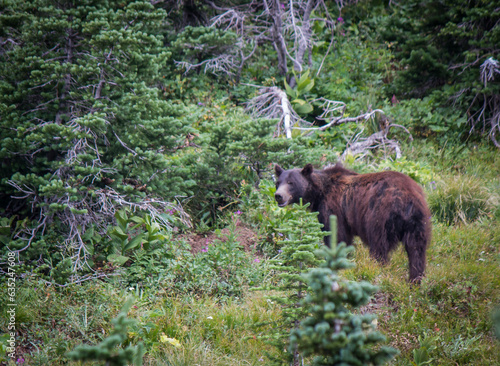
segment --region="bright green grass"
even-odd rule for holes
[[[158,289],[140,292],[121,289],[102,283],[88,283],[71,289],[55,290],[31,281],[19,288],[17,326],[22,336],[17,341],[23,346],[22,355],[27,365],[77,365],[79,362],[68,362],[64,355],[80,343],[99,343],[109,332],[111,319],[115,317],[128,296],[135,296],[135,302],[127,317],[137,320],[134,327],[129,328],[129,343],[143,342],[147,347],[144,365],[261,365],[265,352],[274,352],[256,338],[255,324],[268,322],[279,315],[279,308],[265,298],[261,292],[249,292],[243,300],[229,300],[222,303],[215,298],[173,297],[165,293],[157,293]],[[178,340],[178,347],[164,340],[164,337]],[[266,331],[264,326],[260,331]]]
[[[278,313],[278,308],[263,297],[262,293],[251,293],[242,301],[231,301],[219,304],[210,299],[191,299],[187,301],[183,299],[173,299],[164,310],[165,314],[155,320],[162,334],[179,341],[180,346],[176,347],[168,343],[160,343],[155,346],[153,351],[148,355],[146,365],[197,365],[238,365],[259,364],[259,359],[263,359],[266,346],[259,340],[255,338],[254,324],[271,321]]]
[[[425,278],[420,286],[411,287],[407,282],[407,257],[402,246],[393,253],[390,263],[384,267],[377,265],[369,256],[367,249],[358,242],[354,260],[358,266],[347,272],[346,277],[353,280],[370,280],[380,286],[380,292],[367,308],[378,315],[380,327],[387,336],[391,345],[402,352],[391,364],[398,365],[409,365],[413,360],[413,350],[420,348],[421,341],[426,338],[436,348],[432,351],[433,365],[492,365],[498,363],[500,352],[499,342],[493,337],[491,325],[491,312],[500,302],[500,269],[498,253],[500,238],[500,226],[491,220],[466,225],[448,227],[441,224],[434,224],[432,244],[428,251],[428,264]]]

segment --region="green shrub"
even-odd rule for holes
[[[420,184],[424,185],[431,182],[434,176],[432,169],[426,164],[407,159],[405,155],[404,157],[395,161],[385,160],[376,165],[378,170],[384,170],[388,169],[400,172],[407,175]]]
[[[205,245],[199,253],[192,253],[190,248],[181,246],[174,251],[175,258],[165,261],[165,269],[159,278],[163,286],[167,287],[175,292],[200,296],[212,296],[224,298],[233,297],[241,297],[246,287],[262,282],[266,272],[266,268],[262,266],[261,259],[252,253],[246,253],[238,241],[235,234],[235,220],[229,226],[229,234],[225,236],[221,234],[219,239]]]
[[[323,259],[315,252],[322,246],[325,232],[321,231],[322,224],[318,222],[317,217],[318,213],[307,210],[308,204],[304,205],[295,203],[292,207],[282,208],[281,210],[290,212],[291,216],[281,223],[277,231],[283,239],[279,241],[280,248],[277,255],[269,260],[269,269],[274,272],[273,281],[255,289],[258,290],[274,290],[277,294],[269,296],[270,300],[280,305],[282,309],[281,316],[272,323],[273,329],[260,336],[275,347],[280,356],[278,358],[268,355],[273,364],[280,364],[285,361],[294,363],[298,361],[298,354],[293,350],[289,352],[286,351],[289,338],[289,331],[297,326],[298,322],[308,314],[309,308],[301,304],[301,300],[308,294],[309,289],[302,275],[321,263]]]
[[[197,114],[187,112],[184,105],[165,100],[157,86],[170,55],[164,48],[161,25],[168,13],[146,1],[95,4],[91,1],[63,4],[48,0],[40,0],[30,4],[12,1],[3,2],[0,22],[1,36],[13,40],[0,54],[0,176],[0,215],[16,215],[22,224],[15,234],[16,239],[9,243],[10,249],[20,251],[27,270],[39,269],[45,275],[65,258],[72,257],[74,271],[93,271],[85,237],[87,230],[103,235],[106,225],[112,223],[114,211],[123,205],[153,208],[188,192],[192,181],[179,179],[174,155],[191,129],[191,118]]]
[[[136,346],[129,345],[124,347],[128,336],[127,332],[127,328],[131,325],[135,323],[135,321],[127,318],[127,314],[133,302],[133,298],[129,298],[123,306],[121,311],[116,318],[112,320],[114,328],[110,335],[100,343],[94,346],[86,345],[82,345],[77,347],[72,351],[67,354],[67,357],[73,360],[88,361],[98,360],[99,361],[105,361],[107,366],[124,366],[133,363],[134,366],[141,366],[144,353],[144,348],[141,342]]]
[[[311,364],[319,366],[338,365],[382,365],[392,358],[398,352],[394,349],[386,346],[379,346],[386,338],[376,328],[375,316],[368,314],[358,314],[353,310],[367,303],[377,288],[367,282],[347,281],[337,274],[341,270],[350,268],[355,265],[347,259],[348,253],[354,250],[353,246],[347,247],[344,242],[337,245],[333,244],[331,249],[323,246],[317,253],[324,257],[325,261],[302,276],[309,288],[307,296],[301,300],[301,305],[310,313],[291,333],[291,353],[295,346],[304,357],[315,356]],[[336,242],[336,219],[331,221],[332,231],[332,243]]]

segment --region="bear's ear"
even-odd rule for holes
[[[277,177],[279,177],[281,175],[284,170],[277,164],[275,166],[275,172]]]
[[[302,169],[301,174],[305,177],[307,177],[311,175],[314,169],[312,165],[313,164],[308,164]]]

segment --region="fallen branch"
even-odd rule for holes
[[[361,159],[368,154],[371,150],[383,148],[386,155],[387,155],[386,151],[389,150],[395,151],[396,159],[400,159],[402,156],[400,145],[396,140],[390,139],[387,137],[389,130],[393,127],[401,128],[407,132],[411,140],[413,139],[409,131],[403,126],[396,124],[389,124],[382,130],[373,134],[366,138],[360,138],[362,131],[353,138],[354,142],[350,142],[340,158],[341,161],[344,161],[348,155],[357,156]]]
[[[333,126],[351,122],[357,122],[361,120],[367,120],[372,117],[377,113],[384,114],[383,110],[377,109],[370,111],[354,117],[344,117],[346,106],[344,102],[330,100],[325,98],[316,98],[309,103],[321,102],[320,106],[324,111],[315,119],[325,121],[325,125],[318,127],[312,127],[312,123],[304,120],[294,110],[285,92],[276,86],[259,89],[259,95],[253,98],[247,103],[246,110],[255,118],[280,119],[277,128],[277,136],[282,135],[282,128],[287,138],[291,138],[291,130],[294,129],[302,131],[324,131]]]
[[[384,114],[383,110],[379,109],[376,109],[354,117],[344,117],[346,106],[343,102],[329,100],[325,98],[319,98],[312,101],[311,100],[311,104],[318,101],[322,101],[324,103],[321,106],[323,113],[316,119],[328,122],[324,125],[319,127],[295,127],[296,129],[306,131],[312,131],[316,130],[320,131],[324,131],[333,126],[338,125],[344,124],[350,122],[357,122],[361,120],[367,120],[372,117],[377,113]],[[340,116],[334,116],[339,113],[340,111]]]
[[[203,61],[197,64],[193,64],[186,61],[175,61],[175,64],[179,67],[185,70],[184,74],[186,74],[193,69],[202,68],[204,73],[210,72],[215,75],[220,75],[217,73],[222,73],[227,75],[231,75],[234,73],[231,71],[238,68],[238,66],[234,55],[228,54],[222,54],[218,56],[210,59],[208,59]]]
[[[279,119],[279,122],[277,126],[277,134],[278,136],[282,134],[282,127],[287,138],[292,138],[291,130],[295,124],[310,124],[309,122],[305,121],[294,111],[288,98],[284,91],[277,87],[273,86],[274,87],[260,88],[258,96],[253,98],[247,103],[246,110],[255,118]]]

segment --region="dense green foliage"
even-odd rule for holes
[[[94,248],[83,235],[93,236],[92,230],[103,234],[107,223],[111,223],[115,209],[121,205],[134,207],[146,200],[170,200],[183,193],[194,183],[176,176],[178,168],[169,159],[170,152],[183,141],[189,128],[186,119],[187,110],[162,98],[156,85],[161,78],[161,69],[169,57],[161,36],[161,23],[166,14],[145,1],[123,4],[92,2],[59,3],[50,1],[24,2],[4,2],[1,19],[2,37],[9,40],[0,56],[2,72],[0,103],[2,110],[2,210],[9,215],[15,215],[23,222],[14,241],[9,244],[10,250],[22,250],[27,269],[40,266],[30,260],[39,261],[53,267],[66,258],[72,258],[73,268],[88,272],[93,268],[91,256]],[[67,244],[62,250],[57,250],[59,239]],[[48,251],[58,253],[47,257]]]
[[[391,169],[406,173],[424,187],[432,211],[434,229],[427,276],[418,289],[405,284],[406,257],[398,251],[387,268],[374,263],[360,244],[351,258],[358,266],[341,273],[346,280],[376,282],[380,289],[366,306],[379,315],[379,329],[401,353],[392,362],[399,365],[435,363],[488,365],[496,362],[498,346],[492,332],[491,313],[500,299],[498,255],[500,208],[498,136],[500,132],[499,10],[494,1],[365,1],[331,2],[315,7],[310,16],[310,41],[301,59],[297,58],[300,39],[294,31],[303,25],[304,3],[269,1],[270,9],[256,1],[108,1],[0,0],[0,272],[5,275],[14,262],[16,278],[16,360],[5,356],[9,346],[9,282],[0,279],[0,364],[72,364],[66,353],[84,342],[92,350],[104,346],[117,352],[144,343],[144,364],[258,365],[271,360],[298,359],[286,346],[288,332],[305,314],[297,304],[307,285],[296,277],[308,266],[318,266],[311,254],[321,236],[314,215],[299,209],[279,209],[274,202],[273,163],[289,168],[311,163],[318,167],[336,162],[348,146],[379,132],[399,143],[403,157],[396,159],[393,149],[374,143],[365,154],[343,156],[344,164],[362,173]],[[324,98],[340,102],[332,115],[347,120],[321,131],[292,130],[292,140],[279,135],[280,117],[254,117],[249,101],[263,93],[262,87],[280,87],[305,125],[323,126]],[[112,322],[131,293],[136,299],[127,316],[138,321],[129,324],[121,313],[115,329]],[[270,336],[278,340],[279,349],[263,341]],[[354,117],[375,110],[384,110],[365,119]],[[278,37],[290,52],[280,54]],[[283,32],[271,26],[281,19]]]
[[[457,2],[453,1],[406,1],[390,10],[393,14],[382,22],[381,36],[394,47],[396,58],[400,60],[402,69],[397,78],[391,91],[404,98],[428,96],[441,105],[450,105],[450,101],[462,110],[467,112],[467,119],[472,130],[489,133],[492,138],[500,132],[498,123],[500,84],[498,64],[488,64],[491,59],[498,61],[499,56],[500,32],[498,25],[500,13],[496,4],[490,1]],[[465,125],[444,122],[442,128],[451,129],[467,138]]]
[[[302,275],[322,263],[322,258],[315,253],[322,243],[324,234],[320,229],[322,225],[317,221],[317,213],[307,212],[305,205],[294,205],[295,212],[289,219],[284,222],[278,230],[278,236],[283,240],[278,240],[277,244],[279,248],[277,255],[268,260],[270,270],[275,272],[276,283],[267,284],[255,290],[273,290],[278,293],[268,298],[281,307],[281,316],[272,325],[272,331],[268,331],[262,338],[275,347],[279,357],[270,357],[271,364],[277,365],[295,363],[299,361],[299,355],[295,347],[288,347],[290,331],[297,327],[299,320],[304,318],[310,310],[308,306],[304,306],[300,303],[310,290]]]

